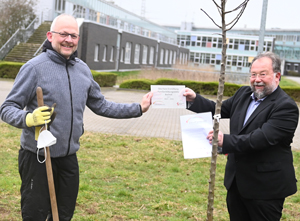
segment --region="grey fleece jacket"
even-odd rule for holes
[[[76,153],[80,147],[79,140],[84,131],[83,126],[83,113],[87,105],[95,114],[112,118],[127,118],[138,117],[142,115],[141,108],[138,103],[127,104],[123,104],[107,101],[101,93],[98,83],[94,81],[90,69],[84,62],[77,58],[71,60],[67,60],[55,51],[47,50],[47,51],[32,59],[22,66],[16,78],[12,89],[0,109],[0,116],[3,121],[15,127],[23,129],[21,137],[21,146],[25,149],[36,153],[37,147],[37,142],[35,139],[35,127],[26,127],[26,116],[28,112],[33,112],[37,107],[37,102],[36,91],[37,87],[42,87],[44,99],[44,104],[50,106],[56,102],[56,117],[51,126],[50,130],[57,139],[56,144],[50,147],[51,158],[61,157]]]

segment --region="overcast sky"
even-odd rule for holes
[[[180,26],[181,22],[185,21],[188,22],[193,22],[196,27],[215,27],[211,21],[200,9],[201,8],[205,10],[220,25],[220,16],[212,0],[145,0],[145,18],[153,22],[162,25],[173,25]],[[268,0],[268,4],[266,28],[300,29],[300,0]],[[260,21],[262,10],[263,0],[250,0],[244,13],[239,21],[235,26],[238,28],[249,28],[260,29]],[[142,0],[113,0],[117,5],[140,16],[141,14],[142,4]],[[227,0],[226,10],[230,10],[238,6],[244,0]],[[227,17],[227,21],[231,21],[233,15],[231,12],[231,16]],[[218,3],[222,2],[219,0],[214,0]]]

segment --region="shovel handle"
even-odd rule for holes
[[[43,95],[42,88],[41,87],[37,87],[36,91],[37,97],[38,107],[44,106]]]
[[[47,156],[45,164],[46,164],[46,168],[48,183],[49,192],[51,205],[52,215],[53,221],[59,221],[58,211],[56,197],[54,183],[52,167],[50,153],[49,147],[46,147]],[[36,92],[37,97],[38,107],[44,106],[43,95],[42,89],[41,87],[37,87]]]

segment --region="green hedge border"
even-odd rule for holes
[[[206,95],[217,95],[218,87],[218,82],[204,82],[190,81],[186,81],[174,79],[168,79],[162,78],[155,80],[141,79],[129,80],[125,81],[121,84],[120,84],[119,88],[130,89],[135,89],[150,90],[150,86],[153,85],[184,85],[189,88],[190,88],[196,92],[196,93],[200,93]],[[281,87],[287,94],[297,102],[300,102],[300,87]],[[234,95],[234,93],[243,85],[239,85],[230,83],[226,83],[225,82],[223,95],[226,96],[230,97]]]
[[[187,81],[172,79],[161,78],[156,80],[141,79],[129,80],[125,81],[118,87],[123,88],[145,90],[150,90],[150,85],[184,85],[192,89],[197,93],[208,95],[217,95],[218,87],[218,82],[207,82]],[[17,74],[24,63],[10,62],[5,62],[1,61],[0,64],[0,78],[13,79],[17,76]],[[91,70],[93,76],[96,82],[102,87],[111,87],[115,85],[117,81],[117,74],[109,72],[99,72]],[[297,102],[300,102],[300,87],[281,87],[285,92]],[[233,84],[229,83],[225,83],[223,96],[229,96],[229,97],[233,95],[241,85]]]
[[[0,78],[11,79],[15,79],[20,69],[24,63],[10,62],[0,62]],[[92,70],[91,71],[93,76],[96,82],[102,87],[111,87],[115,85],[117,81],[117,74],[105,72],[99,72]]]

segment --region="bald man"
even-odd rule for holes
[[[95,114],[112,118],[128,118],[139,117],[149,109],[152,92],[145,95],[140,103],[124,104],[107,101],[101,93],[98,83],[94,81],[89,67],[82,61],[76,57],[79,38],[79,27],[74,17],[64,14],[55,18],[47,35],[47,40],[44,45],[42,54],[32,59],[22,66],[16,78],[12,89],[1,107],[0,112],[1,119],[11,125],[22,129],[21,142],[21,147],[19,151],[19,172],[22,180],[21,191],[21,207],[23,220],[52,220],[45,164],[41,163],[44,159],[44,151],[37,152],[36,128],[46,123],[51,123],[50,131],[57,140],[56,144],[50,147],[52,166],[60,221],[71,220],[74,212],[79,186],[79,171],[76,153],[79,149],[79,139],[83,133],[83,114],[86,106],[90,108]],[[38,108],[36,93],[37,87],[41,87],[43,91],[45,106]],[[56,117],[52,124],[51,118],[54,108],[48,108],[56,102]]]

